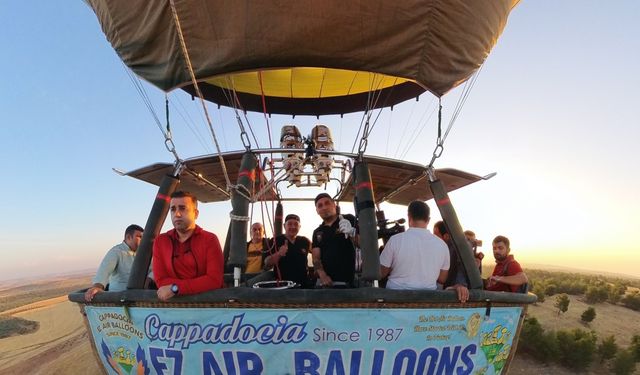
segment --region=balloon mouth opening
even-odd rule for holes
[[[232,73],[208,78],[200,81],[218,88],[245,94],[277,98],[306,99],[341,97],[379,91],[412,82],[418,84],[413,80],[379,73],[328,68],[310,67],[294,67],[292,68],[279,68]]]

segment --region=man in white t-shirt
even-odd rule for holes
[[[407,231],[395,235],[390,238],[380,256],[381,272],[382,278],[388,276],[387,289],[428,289],[433,290],[437,289],[437,283],[442,283],[446,281],[450,264],[450,257],[448,248],[445,242],[431,233],[427,228],[430,218],[430,211],[426,203],[419,201],[412,201],[408,207],[408,221],[409,227]],[[468,298],[468,291],[457,290],[460,301],[465,303]]]

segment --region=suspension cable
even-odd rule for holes
[[[183,103],[180,101],[178,96],[174,96],[175,100],[171,101],[171,104],[181,118],[198,141],[205,151],[207,153],[211,154],[213,152],[209,144],[205,140],[199,128],[189,114]]]
[[[211,120],[201,91],[198,84],[189,55],[175,4],[175,0],[170,0],[170,5],[181,47],[194,88],[199,98],[215,145],[217,150],[220,163],[227,185],[227,189],[232,186],[230,180],[226,166]]]
[[[423,113],[419,121],[417,126],[414,128],[407,145],[403,151],[400,155],[400,159],[404,159],[406,155],[411,149],[415,143],[419,138],[421,134],[426,127],[427,124],[431,119],[436,110],[435,106],[429,113],[430,103]],[[425,121],[425,117],[428,111],[429,114]]]
[[[249,140],[241,118],[239,110],[244,112],[248,124],[249,122],[246,113],[243,109],[234,89],[234,84],[228,75],[225,78],[227,82],[227,88],[222,87],[222,91],[228,103],[230,108],[233,109],[236,121],[238,125],[240,132],[240,138],[246,150],[250,149],[251,145]],[[253,138],[259,148],[258,143],[254,133],[252,132]]]
[[[273,148],[272,141],[271,133],[271,129],[267,112],[265,96],[264,91],[263,82],[262,71],[258,71],[258,76],[260,85],[261,95],[262,104],[263,110],[263,114],[267,128],[268,133],[269,145],[270,148]]]
[[[454,123],[457,119],[473,88],[478,78],[483,67],[482,64],[480,67],[465,84],[462,94],[458,101],[449,125],[445,133],[444,140],[447,137]]]
[[[165,107],[166,123],[166,127],[167,131],[165,135],[165,146],[169,152],[173,154],[177,162],[180,160],[175,149],[175,145],[172,139],[172,135],[170,127],[169,104],[168,96],[165,92]]]
[[[439,96],[438,111],[438,134],[435,147],[433,152],[432,159],[426,168],[431,169],[436,159],[442,155],[444,143],[450,132],[462,109],[481,71],[483,66],[481,65],[480,67],[464,85],[462,94],[459,98],[455,108],[454,113],[445,132],[443,137],[442,133],[442,129],[441,125],[442,121],[442,100]]]
[[[260,71],[258,72],[261,92],[261,96],[263,108],[263,114],[265,119],[265,123],[267,127],[267,131],[269,142],[269,148],[273,149],[272,139],[271,128],[267,114],[266,101],[264,91],[262,72]],[[271,183],[276,183],[276,178],[274,170],[273,153],[270,153],[269,163],[269,167],[271,179]],[[275,217],[275,207],[272,201],[272,212]],[[256,199],[260,199],[259,195]]]
[[[363,136],[360,143],[358,153],[362,157],[365,152],[368,145],[368,138],[378,121],[382,112],[382,108],[379,109],[377,115],[372,124],[371,123],[371,117],[373,114],[374,110],[377,106],[379,100],[382,95],[382,91],[380,87],[384,79],[382,76],[376,85],[375,83],[375,79],[377,75],[374,75],[371,90],[375,94],[371,95],[371,101],[367,115],[365,126],[363,132]]]
[[[442,98],[438,96],[438,133],[436,142],[436,146],[433,152],[432,158],[428,166],[429,169],[431,169],[436,159],[440,157],[443,151],[443,145],[444,141],[441,136],[442,132],[441,126],[442,112]]]
[[[240,100],[235,89],[235,84],[230,76],[226,76],[225,78],[227,82],[227,88],[223,88],[222,91],[229,105],[229,107],[233,109],[240,132],[240,138],[246,150],[250,150],[251,146],[247,131],[245,129],[244,124],[240,115],[240,111],[242,111],[250,133],[257,147],[260,148],[259,143],[253,130],[246,111],[242,107]]]
[[[384,79],[382,76],[376,84],[377,74],[373,74],[373,78],[371,80],[367,100],[367,105],[357,134],[351,152],[355,149],[356,142],[362,128],[362,136],[359,143],[358,152],[359,156],[362,157],[368,145],[368,138],[382,111],[381,108],[372,126],[371,124],[371,116],[373,115],[373,111],[377,104],[382,94],[380,87]]]
[[[238,124],[240,131],[240,137],[244,147],[247,151],[251,148],[251,144],[248,135],[241,118],[238,110],[241,110],[247,123],[247,125],[257,145],[257,140],[256,138],[245,111],[242,106],[236,91],[235,86],[235,81],[234,83],[231,77],[227,77],[227,81],[231,88],[230,91],[231,91],[232,101]]]
[[[133,85],[140,96],[143,102],[149,111],[153,118],[155,123],[165,139],[165,146],[168,151],[173,154],[176,161],[181,161],[175,149],[175,145],[172,139],[169,120],[168,98],[165,92],[166,108],[166,131],[165,131],[146,91],[140,79],[132,73],[130,69],[122,62],[124,68]]]
[[[378,113],[373,123],[369,132],[370,133],[372,132],[378,122],[383,110],[386,106],[386,103],[389,97],[390,97],[397,82],[397,78],[396,78],[389,93],[387,97],[383,103],[380,107],[378,111]],[[377,106],[377,102],[378,102],[382,94],[382,92],[380,92],[376,101],[373,106]]]

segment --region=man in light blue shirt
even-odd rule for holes
[[[93,280],[94,285],[85,292],[85,300],[90,302],[96,294],[105,290],[107,283],[109,286],[109,291],[122,291],[126,289],[130,273],[134,258],[142,237],[143,228],[137,225],[133,224],[126,228],[123,242],[115,246],[109,250],[103,259]]]

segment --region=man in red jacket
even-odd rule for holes
[[[223,287],[223,254],[217,236],[204,230],[195,224],[199,212],[197,208],[197,200],[195,196],[188,192],[177,191],[171,195],[170,208],[171,218],[174,228],[156,238],[153,249],[153,268],[158,288],[157,295],[160,300],[166,301],[176,295],[186,295],[195,294]]]

